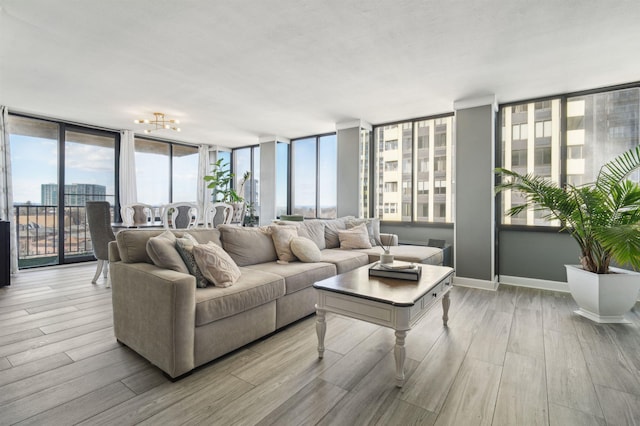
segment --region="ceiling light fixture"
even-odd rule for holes
[[[138,119],[134,120],[134,123],[139,124],[146,124],[151,126],[151,128],[145,129],[143,133],[150,133],[154,131],[165,129],[168,130],[172,130],[180,132],[181,128],[174,126],[179,124],[179,120],[169,119],[166,118],[164,113],[155,112],[152,114],[156,117],[150,120],[148,119]]]

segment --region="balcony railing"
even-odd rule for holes
[[[70,258],[91,256],[93,252],[91,239],[86,219],[85,206],[66,206],[61,217],[58,207],[53,205],[14,204],[14,220],[16,227],[18,246],[18,263],[20,269],[37,266],[54,265],[61,262],[60,249],[64,250],[64,257],[67,262]],[[61,220],[63,225],[62,246],[60,243],[59,226]]]

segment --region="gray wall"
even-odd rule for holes
[[[504,275],[537,279],[566,282],[565,264],[578,264],[580,252],[577,244],[572,237],[565,233],[500,230],[499,235],[499,275]]]
[[[494,256],[495,241],[494,228],[494,190],[493,186],[494,152],[494,110],[493,104],[456,110],[456,128],[455,171],[456,175],[455,202],[455,236],[454,250],[456,261],[456,276],[463,278],[491,281],[495,279]]]
[[[338,217],[349,215],[358,216],[360,193],[362,186],[359,179],[359,153],[360,131],[359,127],[337,130],[337,213]]]

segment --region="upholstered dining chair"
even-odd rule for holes
[[[129,225],[145,223],[149,222],[153,222],[154,218],[154,212],[155,208],[150,205],[142,203],[134,203],[122,207],[121,210],[122,220],[125,224]]]
[[[92,280],[95,285],[101,272],[103,273],[106,283],[106,287],[111,287],[108,278],[109,259],[108,256],[108,246],[109,242],[114,241],[115,237],[111,224],[112,220],[110,203],[106,201],[87,201],[85,207],[88,226],[92,244],[93,252],[98,262],[96,272]]]
[[[163,224],[166,229],[190,229],[197,226],[199,215],[199,210],[197,205],[193,203],[183,202],[178,202],[165,205],[164,207],[162,219]]]
[[[210,228],[214,228],[221,224],[230,224],[233,218],[233,205],[221,202],[217,202],[215,203],[210,203],[206,208],[204,214],[204,221],[205,227]]]

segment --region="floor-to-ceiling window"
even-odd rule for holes
[[[291,144],[292,154],[291,166],[292,170],[292,213],[309,218],[335,218],[337,214],[337,140],[336,133],[321,135],[292,140]]]
[[[198,147],[137,137],[135,137],[135,146],[136,176],[138,198],[139,202],[156,206],[160,206],[172,202],[197,202]]]
[[[400,222],[428,222],[451,223],[453,215],[453,184],[454,180],[453,163],[453,115],[419,119],[382,125],[374,127],[375,164],[374,169],[375,188],[373,202],[375,216],[385,221]]]
[[[500,109],[500,133],[501,167],[521,173],[528,173],[543,177],[561,186],[566,184],[579,185],[593,182],[603,164],[640,143],[640,87],[629,87],[620,89],[596,91],[554,97],[550,99],[535,100],[502,105]],[[557,221],[549,221],[544,218],[545,213],[530,208],[515,216],[505,215],[509,208],[525,202],[521,194],[513,191],[504,191],[500,198],[501,207],[500,214],[501,223],[505,225],[539,226],[561,226]],[[638,181],[638,172],[631,178]]]
[[[27,268],[35,266],[53,265],[93,259],[91,241],[87,226],[84,207],[87,200],[107,200],[113,207],[117,207],[117,161],[119,145],[119,133],[72,125],[66,123],[12,114],[9,118],[14,206],[14,220],[17,228],[19,268]],[[117,214],[117,209],[112,209],[112,215]]]

